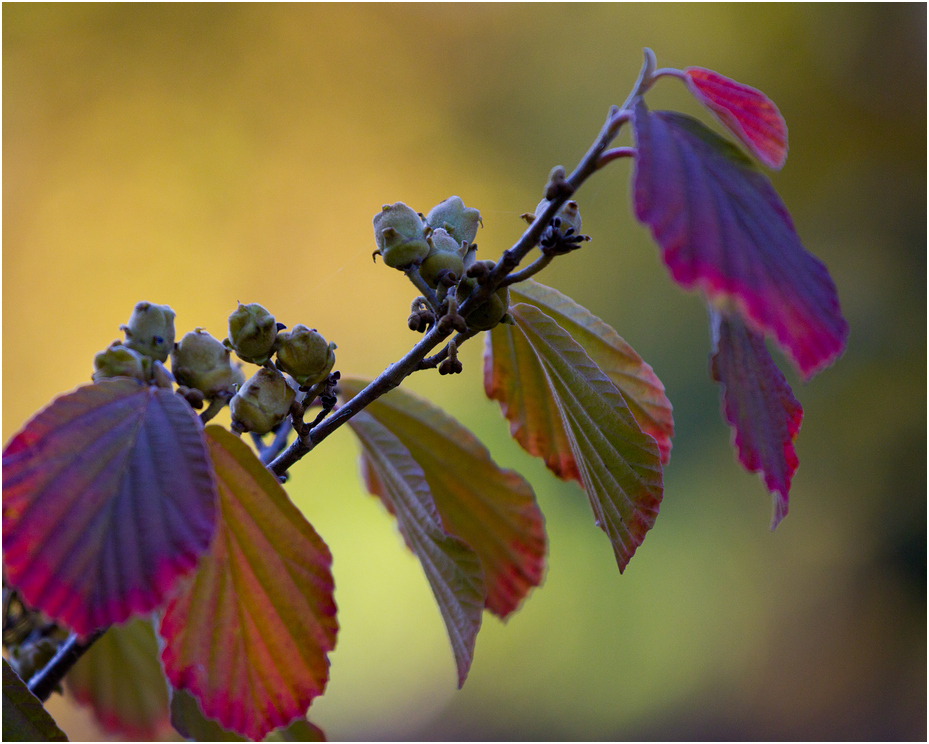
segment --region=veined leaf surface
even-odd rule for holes
[[[623,571],[657,516],[663,490],[660,456],[655,440],[641,431],[619,391],[581,347],[561,326],[534,306],[521,303],[510,308],[517,325],[507,327],[510,336],[521,340],[536,355],[547,389],[539,392],[556,406],[575,463],[595,516],[596,523],[609,537],[619,569]],[[540,374],[536,370],[531,376],[537,380]],[[523,361],[520,369],[532,366]]]
[[[463,685],[472,662],[476,637],[481,625],[486,592],[480,559],[468,544],[445,530],[422,469],[399,439],[373,417],[364,411],[351,418],[349,425],[361,442],[366,459],[381,485],[391,511],[397,518],[399,527],[408,545],[420,560],[446,625],[457,667],[459,688]]]
[[[662,464],[667,464],[670,456],[673,427],[672,407],[664,392],[664,386],[651,368],[614,329],[570,298],[550,287],[529,280],[510,286],[511,303],[525,303],[535,306],[566,330],[617,388],[642,430],[656,440],[662,457]],[[518,376],[505,379],[502,367],[495,372],[492,365],[490,370],[485,369],[485,388],[489,397],[497,398],[496,392],[504,387],[520,385]],[[524,425],[518,422],[520,415],[518,408],[508,407],[507,417],[518,431]],[[514,396],[505,396],[512,400]]]
[[[422,469],[445,530],[463,539],[477,554],[483,568],[487,592],[486,607],[502,619],[515,610],[531,588],[539,584],[542,577],[546,547],[544,520],[529,483],[516,472],[499,468],[492,460],[487,450],[475,436],[443,411],[401,387],[393,390],[367,406],[365,410],[399,439]],[[384,500],[390,509],[390,499],[367,462],[363,465],[370,490]],[[346,398],[354,397],[368,382],[364,380],[342,378],[338,384]]]
[[[85,636],[96,630],[150,611],[162,604],[180,577],[193,569],[199,556],[208,550],[216,522],[216,488],[199,418],[181,397],[165,389],[145,385],[128,378],[115,378],[80,387],[60,397],[36,415],[9,443],[3,453],[3,544],[5,571],[10,584],[20,589],[25,601]]]
[[[761,471],[766,486],[774,495],[772,530],[787,515],[791,479],[799,464],[793,443],[801,424],[803,411],[785,378],[767,351],[763,337],[746,327],[738,316],[725,316],[711,309],[710,317],[713,352],[711,359],[711,372],[714,379],[721,384],[724,417],[733,429],[734,442],[742,465],[751,472]]]
[[[323,541],[289,499],[277,480],[238,437],[215,425],[205,429],[219,486],[221,516],[213,543],[184,592],[169,603],[159,631],[166,643],[161,656],[170,685],[193,693],[205,713],[226,728],[256,740],[304,715],[311,701],[322,692],[328,679],[328,652],[334,648],[337,630],[330,552]]]
[[[787,128],[784,120],[774,103],[761,91],[708,69],[697,67],[688,67],[683,71],[688,90],[705,106],[716,115],[723,124],[744,143],[757,158],[770,168],[780,170],[787,158]]]
[[[650,112],[640,100],[635,109],[634,124],[637,151],[634,181],[634,202],[637,219],[649,225],[674,280],[686,288],[701,288],[713,303],[735,307],[756,330],[771,334],[807,379],[830,364],[843,352],[849,328],[840,311],[836,288],[825,266],[803,248],[787,210],[766,177],[738,149],[690,117],[671,112]]]
[[[65,678],[66,686],[79,703],[91,707],[95,717],[106,730],[130,741],[153,741],[169,730],[168,688],[158,657],[158,646],[151,620],[147,618],[136,618],[124,624],[110,627],[78,661]]]

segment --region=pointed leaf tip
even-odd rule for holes
[[[3,551],[7,580],[21,591],[26,602],[74,629],[81,636],[160,607],[180,578],[191,571],[208,548],[215,526],[216,488],[199,418],[181,397],[166,389],[147,386],[127,378],[115,378],[80,387],[58,398],[40,412],[9,442],[3,453]]]
[[[794,440],[800,428],[803,412],[789,385],[768,352],[762,336],[748,328],[738,316],[725,316],[711,308],[710,317],[713,352],[711,358],[711,375],[721,386],[723,417],[733,429],[733,440],[741,463],[749,472],[760,472],[766,486],[773,496],[773,516],[771,530],[775,528],[787,513],[791,480],[799,463],[794,447]]]
[[[330,553],[326,545],[290,500],[279,483],[242,440],[218,426],[208,426],[206,435],[219,486],[219,521],[211,549],[182,593],[171,600],[164,613],[159,633],[165,641],[162,658],[166,676],[173,687],[189,691],[197,699],[205,715],[220,722],[224,727],[255,740],[304,716],[312,700],[322,693],[328,680],[328,654],[335,646],[337,627]]]
[[[637,218],[650,227],[673,279],[687,289],[701,288],[712,302],[734,307],[756,330],[772,335],[806,379],[834,362],[844,350],[849,328],[841,312],[835,285],[824,264],[803,248],[791,218],[769,181],[740,151],[696,120],[673,112],[650,112],[641,100],[635,108],[634,125],[638,153],[634,176],[634,205]]]
[[[704,68],[689,67],[684,70],[684,78],[691,93],[719,119],[733,134],[737,136],[762,163],[775,170],[779,170],[785,163],[788,149],[786,124],[775,104],[761,91]]]

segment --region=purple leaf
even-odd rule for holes
[[[802,420],[803,411],[786,380],[768,353],[763,337],[746,326],[738,316],[725,316],[711,309],[710,316],[713,351],[711,358],[711,375],[722,386],[721,393],[724,417],[733,429],[734,444],[738,450],[740,463],[751,472],[761,471],[767,488],[774,494],[773,530],[788,512],[788,496],[792,477],[799,463],[793,444]]]
[[[166,389],[147,386],[127,378],[113,378],[79,388],[60,397],[36,415],[9,443],[3,453],[3,543],[5,570],[10,584],[20,589],[25,601],[85,636],[97,629],[149,612],[162,604],[181,576],[191,571],[210,544],[216,521],[216,487],[199,418],[181,397]]]
[[[674,280],[686,288],[701,288],[715,305],[736,308],[755,329],[772,335],[807,379],[833,362],[843,352],[849,328],[840,310],[835,286],[825,266],[803,248],[789,214],[766,177],[735,147],[690,117],[670,112],[649,112],[641,100],[636,107],[634,121],[638,154],[634,178],[634,202],[637,219],[649,225]]]

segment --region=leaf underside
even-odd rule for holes
[[[158,646],[151,620],[147,618],[136,618],[125,624],[112,627],[98,639],[68,673],[65,681],[68,689],[78,702],[91,708],[95,718],[107,731],[120,734],[125,740],[154,741],[169,728],[168,689],[158,657]]]
[[[47,712],[38,698],[33,695],[4,658],[2,661],[3,677],[2,732],[4,741],[68,741],[67,737],[58,727],[51,715]]]
[[[60,397],[36,415],[9,443],[3,453],[3,543],[5,571],[10,584],[20,589],[25,601],[85,636],[96,630],[150,611],[162,604],[180,577],[190,572],[209,545],[215,527],[216,489],[199,418],[179,395],[126,378],[115,378],[84,386]]]
[[[159,632],[166,642],[161,656],[170,685],[194,694],[206,715],[219,721],[223,727],[257,740],[305,715],[310,702],[322,692],[328,679],[328,652],[334,648],[337,629],[329,549],[286,495],[280,484],[241,440],[219,426],[206,427],[207,439],[219,486],[219,524],[211,548],[184,591],[167,605]]]
[[[786,160],[788,148],[786,123],[774,103],[761,91],[704,68],[689,67],[684,70],[686,85],[693,95],[705,106],[735,135],[742,141],[759,160],[772,169],[779,170]]]
[[[486,607],[503,619],[517,608],[529,591],[542,581],[546,548],[544,521],[530,484],[516,472],[499,468],[492,460],[487,450],[473,434],[441,410],[403,388],[397,388],[367,406],[364,410],[397,437],[423,471],[444,529],[465,541],[477,554],[483,568],[487,592]],[[392,508],[383,487],[363,452],[362,468],[370,490]],[[343,378],[338,384],[347,399],[353,397],[368,383],[364,380]]]
[[[459,687],[463,686],[472,662],[476,637],[481,625],[486,593],[480,559],[468,544],[445,530],[422,469],[399,439],[367,412],[361,412],[352,418],[349,424],[361,443],[367,462],[377,477],[389,506],[408,545],[420,561],[445,622],[456,663]]]
[[[571,477],[576,472],[590,502],[598,526],[608,534],[619,569],[623,571],[657,515],[662,495],[662,472],[658,446],[653,438],[642,432],[618,389],[576,341],[555,321],[533,305],[518,303],[509,308],[516,326],[499,326],[492,331],[490,358],[485,360],[485,374],[505,381],[494,389],[508,409],[515,405],[525,411],[527,441],[537,450],[530,453],[543,455],[551,468],[553,460],[559,467],[561,477]]]
[[[637,153],[634,180],[634,202],[636,217],[650,227],[674,280],[684,287],[701,289],[716,306],[736,309],[755,330],[772,336],[807,379],[833,362],[843,352],[849,328],[840,310],[835,286],[825,266],[803,248],[787,210],[769,182],[739,150],[694,119],[674,112],[650,112],[640,100],[635,108],[634,125]]]
[[[772,492],[774,505],[771,529],[775,528],[787,513],[790,482],[799,462],[793,444],[801,424],[803,412],[789,385],[768,352],[763,337],[747,327],[738,316],[725,316],[711,309],[710,316],[713,351],[711,358],[711,374],[720,385],[724,417],[733,429],[734,444],[738,451],[740,463],[751,472],[761,472],[768,490]]]

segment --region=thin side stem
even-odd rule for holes
[[[84,641],[80,641],[78,635],[72,632],[45,667],[34,674],[28,682],[28,688],[40,701],[45,702],[61,682],[66,674],[77,661],[104,633],[106,629],[95,632]]]

